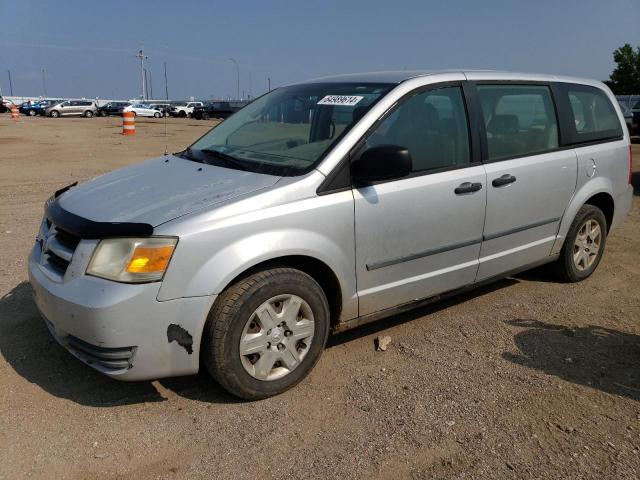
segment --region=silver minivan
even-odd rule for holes
[[[55,104],[45,109],[45,115],[52,117],[69,116],[83,116],[89,118],[97,114],[98,109],[93,101],[89,100],[66,100]]]
[[[602,82],[544,75],[480,71],[416,72],[403,71],[330,77],[279,88],[253,101],[183,151],[140,163],[58,191],[47,201],[43,220],[29,259],[29,272],[36,302],[53,336],[77,358],[114,379],[135,380],[194,374],[203,365],[226,390],[247,400],[279,394],[302,380],[317,362],[329,335],[549,262],[563,281],[577,282],[591,275],[602,258],[608,234],[624,220],[632,202],[630,138],[615,98]]]

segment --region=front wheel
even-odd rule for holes
[[[154,118],[160,118],[161,116],[162,115],[158,112],[154,113]]]
[[[36,116],[37,112],[34,110],[29,110],[28,113],[29,116]]]
[[[203,360],[209,372],[227,391],[241,398],[253,400],[269,397],[284,392],[304,379],[317,362],[325,346],[329,331],[330,317],[328,302],[322,289],[314,279],[301,271],[289,268],[276,268],[256,273],[232,285],[219,296],[209,315],[202,340]]]
[[[581,207],[570,227],[558,260],[555,265],[557,274],[564,280],[570,282],[578,282],[590,276],[598,265],[603,255],[606,243],[607,225],[604,214],[599,208],[592,205],[586,204]]]
[[[56,110],[54,110],[50,112],[50,116],[54,118],[56,118],[60,116],[60,113]]]
[[[93,113],[91,110],[88,110],[84,112],[84,117],[89,118],[93,117],[94,114]]]

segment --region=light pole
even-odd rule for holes
[[[239,88],[240,82],[240,71],[238,63],[234,58],[230,58],[228,59],[234,63],[236,67],[237,79],[237,90],[236,99],[239,100],[240,94],[240,86]]]
[[[144,54],[142,47],[139,51],[138,55],[135,56],[140,59],[140,63],[141,85],[141,99],[144,100],[146,95],[145,94],[145,77],[144,60],[149,58],[148,57],[144,55]]]
[[[167,73],[167,62],[164,62],[164,70],[165,88],[166,99],[168,102],[169,98],[168,90]]]
[[[47,97],[46,84],[46,71],[43,67],[42,69],[42,73],[43,91],[45,99]]]
[[[10,95],[13,96],[13,90],[11,74],[10,70],[6,70],[8,71],[8,76],[10,88]]]
[[[267,78],[268,82],[268,92],[272,91],[271,90],[271,78],[269,77]]]

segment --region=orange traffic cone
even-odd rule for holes
[[[15,121],[17,121],[18,120],[20,116],[19,111],[16,105],[14,103],[11,108],[11,119]]]
[[[122,135],[135,135],[135,116],[134,112],[123,112],[122,116],[123,118],[123,125]]]

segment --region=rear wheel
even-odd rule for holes
[[[55,110],[53,110],[50,112],[50,116],[56,118],[60,116],[60,115],[59,111]]]
[[[558,260],[555,265],[558,275],[564,280],[570,282],[578,282],[590,276],[597,267],[603,255],[606,243],[607,225],[604,214],[599,208],[588,204],[581,207],[570,227]]]
[[[329,306],[323,290],[313,278],[298,270],[287,268],[275,268],[253,274],[231,286],[220,295],[210,313],[202,340],[203,360],[209,372],[227,391],[241,398],[254,400],[279,394],[296,385],[309,373],[318,360],[326,343],[329,330]]]
[[[84,112],[84,117],[89,118],[93,117],[94,115],[92,111],[90,110],[88,110]]]
[[[185,118],[187,116],[185,111],[183,111],[181,110],[178,114],[179,117],[181,118]]]
[[[154,118],[160,118],[161,116],[160,112],[156,112],[155,114],[154,112]]]
[[[202,112],[201,116],[202,120],[208,120],[209,118],[209,114],[206,112]]]
[[[33,110],[29,110],[28,113],[29,116],[36,116],[37,112],[36,111],[32,109]]]

